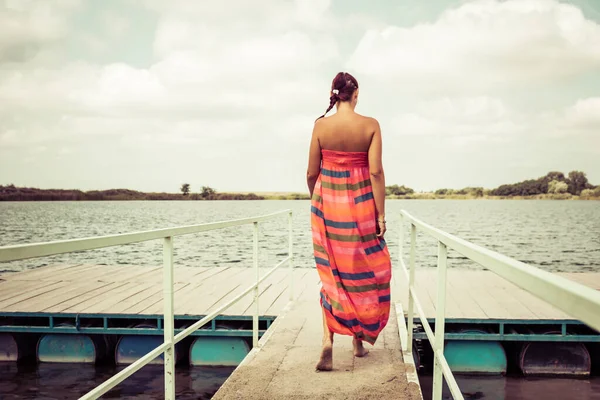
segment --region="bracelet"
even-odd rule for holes
[[[378,223],[379,222],[386,224],[385,218],[384,220],[382,220],[378,219]]]

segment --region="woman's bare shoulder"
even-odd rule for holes
[[[323,117],[318,119],[317,119],[314,124],[314,132],[319,132],[327,129],[327,127],[330,123],[331,122],[327,119],[331,117]]]
[[[374,130],[379,129],[379,123],[377,119],[376,118],[357,114],[357,116],[361,119],[364,124],[369,130],[373,129]]]

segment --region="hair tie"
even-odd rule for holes
[[[337,89],[333,89],[332,92],[333,94],[338,95],[339,95],[339,90]]]

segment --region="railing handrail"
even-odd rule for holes
[[[191,225],[112,235],[55,241],[16,245],[11,245],[0,247],[0,262],[4,262],[62,254],[71,252],[88,250],[129,244],[202,232],[236,226],[246,225],[266,221],[291,212],[291,210],[287,209],[281,211],[265,215],[241,219]]]
[[[0,247],[0,261],[11,261],[48,256],[78,251],[95,249],[159,239],[163,239],[163,301],[164,305],[163,324],[164,341],[160,345],[80,398],[86,400],[96,399],[104,394],[160,355],[164,353],[164,378],[165,400],[175,400],[175,344],[194,332],[252,292],[254,296],[253,328],[252,333],[254,347],[258,347],[259,301],[259,285],[285,263],[289,263],[289,299],[293,301],[293,280],[292,211],[288,209],[274,213],[256,217],[210,223],[106,236]],[[253,266],[256,278],[254,284],[186,329],[174,336],[174,280],[173,237],[235,226],[247,225],[253,223]],[[258,254],[258,223],[286,214],[288,215],[288,256],[261,277],[259,273]]]
[[[406,267],[403,258],[404,227],[401,226],[399,243],[400,247],[399,260],[408,281],[407,339],[402,345],[403,351],[412,352],[413,322],[413,315],[415,307],[434,353],[433,400],[441,400],[443,377],[447,380],[448,386],[454,399],[464,399],[444,355],[445,319],[446,288],[447,284],[447,249],[452,249],[519,287],[583,322],[600,332],[600,292],[591,288],[557,275],[536,268],[443,231],[415,218],[403,209],[400,215],[411,223],[410,269]],[[414,287],[415,278],[416,236],[417,228],[438,240],[438,266],[435,332],[433,332],[421,305]]]
[[[412,216],[403,209],[402,214],[412,222],[419,229],[429,234],[450,248],[481,265],[510,282],[583,322],[600,332],[600,291],[591,288],[558,275],[548,272],[462,239],[425,223]]]
[[[127,367],[104,382],[80,398],[80,400],[87,400],[96,399],[103,395],[153,360],[155,358],[164,352],[169,345],[175,345],[209,322],[217,316],[234,305],[253,291],[274,272],[291,259],[289,255],[266,273],[255,283],[247,288],[241,293],[223,305],[219,307],[201,319],[174,336],[172,342],[164,342],[144,356],[134,362]]]

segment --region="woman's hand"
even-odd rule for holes
[[[386,231],[386,221],[383,219],[379,219],[378,217],[377,222],[377,236],[379,239],[383,239]]]

